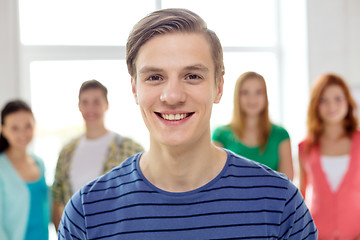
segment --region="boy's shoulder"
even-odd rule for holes
[[[237,167],[243,171],[244,172],[250,172],[254,174],[258,174],[266,176],[267,175],[287,181],[288,179],[285,174],[279,172],[274,170],[267,166],[256,161],[254,161],[243,156],[237,154],[229,150],[225,149],[223,149],[227,152],[229,160],[228,161],[229,166],[233,166]],[[248,171],[245,170],[247,169]]]
[[[231,150],[224,149],[228,154],[228,166],[227,175],[231,175],[246,183],[250,184],[263,185],[273,185],[282,188],[286,191],[290,188],[296,188],[286,175],[272,169],[265,165],[255,161],[251,160],[232,152]]]

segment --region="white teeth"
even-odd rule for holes
[[[174,121],[181,120],[187,117],[188,116],[185,112],[184,114],[161,114],[161,117],[166,120]]]

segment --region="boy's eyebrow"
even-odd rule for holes
[[[164,71],[160,68],[150,66],[146,66],[144,67],[139,70],[139,74],[143,74],[151,72],[160,72]]]
[[[209,72],[209,68],[202,64],[194,64],[196,65],[191,65],[184,68],[184,70],[189,71],[196,70],[198,71]]]
[[[194,71],[194,70],[198,71],[209,72],[209,68],[202,64],[196,64],[194,65],[190,65],[183,68],[186,71]],[[145,74],[151,72],[160,72],[164,71],[163,69],[156,67],[149,66],[145,66],[139,70],[139,74]]]

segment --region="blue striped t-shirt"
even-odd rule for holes
[[[173,193],[164,191],[151,184],[142,174],[139,165],[140,153],[129,158],[118,167],[85,186],[73,196],[66,206],[59,228],[59,239],[190,239],[317,239],[317,229],[299,191],[284,175],[274,171],[263,165],[243,158],[231,152],[226,150],[228,155],[227,161],[221,173],[214,179],[199,189],[182,193]]]

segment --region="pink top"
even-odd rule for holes
[[[305,154],[306,140],[302,141],[299,145],[299,153],[307,178],[306,188],[312,187],[312,194],[304,197],[309,208],[319,232],[319,240],[353,240],[360,237],[360,131],[356,131],[352,137],[350,153],[350,161],[348,169],[339,186],[336,192],[332,192],[320,162],[321,153],[318,145],[311,148],[309,154]]]

